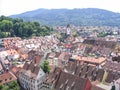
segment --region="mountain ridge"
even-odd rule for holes
[[[120,13],[118,13],[102,9],[94,8],[86,8],[78,9],[80,8],[72,9],[42,9],[44,8],[35,10],[22,13],[23,14],[12,15],[9,17],[16,18],[21,18],[25,20],[26,21],[38,21],[42,24],[53,25],[67,25],[68,23],[71,24],[77,25],[94,26],[103,26],[101,25],[108,26],[120,26]]]

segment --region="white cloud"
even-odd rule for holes
[[[50,8],[48,9],[55,8],[99,8],[108,10],[116,12],[120,12],[119,5],[120,0],[0,0],[0,15],[8,15],[17,14],[27,11],[34,10],[40,8]]]

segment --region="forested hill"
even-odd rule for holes
[[[100,26],[104,26],[102,25],[109,26],[120,26],[120,13],[116,13],[109,11],[101,9],[91,8],[87,8],[85,9],[40,9],[32,11],[26,12],[21,14],[15,15],[9,16],[13,18],[14,18],[18,17],[16,18],[21,18],[27,21],[38,21],[42,24],[53,25],[67,25],[69,22],[69,24],[80,25],[85,25],[92,26],[90,25],[97,26],[95,25]]]
[[[28,38],[34,36],[41,36],[50,35],[52,33],[53,29],[53,28],[50,27],[45,25],[43,26],[41,25],[37,22],[26,22],[21,19],[15,18],[17,19],[8,18],[10,17],[1,16],[0,19],[0,38],[12,37],[17,36],[15,37]]]

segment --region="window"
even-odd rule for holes
[[[4,80],[7,81],[7,79]]]
[[[0,84],[2,81],[3,80],[0,80]]]
[[[11,77],[8,79],[11,80],[13,78]]]

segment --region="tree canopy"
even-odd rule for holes
[[[50,68],[49,63],[46,59],[43,64],[42,63],[41,67],[45,73],[49,73],[50,72]]]
[[[11,81],[13,82],[9,82],[8,85],[0,85],[0,90],[20,90],[20,87],[18,83],[16,82],[18,81]]]
[[[50,35],[53,30],[54,29],[48,26],[44,26],[40,25],[41,24],[35,21],[36,22],[26,22],[21,19],[18,18],[14,19],[8,17],[2,16],[0,18],[0,38],[7,37],[14,37],[14,36],[23,38],[27,38],[33,36],[41,36]]]

